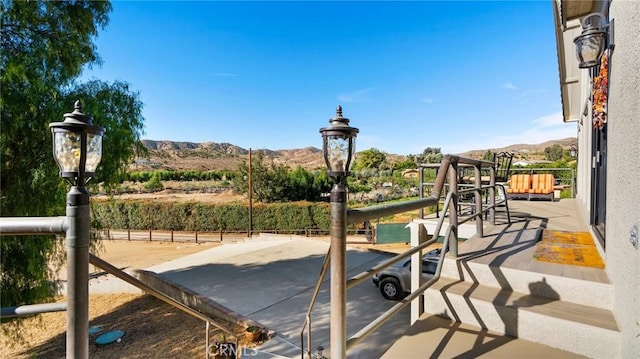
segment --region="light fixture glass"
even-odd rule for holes
[[[350,166],[355,154],[355,138],[360,130],[349,126],[349,119],[342,117],[342,107],[338,106],[336,112],[336,116],[330,120],[330,126],[320,129],[323,139],[323,154],[328,171],[328,175],[338,181],[344,178],[348,175]]]
[[[82,113],[82,106],[80,101],[76,101],[74,111],[64,115],[64,122],[59,122],[51,123],[50,127],[53,137],[53,155],[60,169],[60,176],[68,179],[71,184],[75,186],[84,186],[89,179],[93,176],[100,162],[102,154],[102,136],[104,132],[104,128],[93,125],[91,117]]]
[[[94,174],[101,160],[102,154],[102,135],[89,133],[87,136],[87,152],[86,157],[85,171]]]
[[[61,131],[53,133],[54,141],[54,156],[61,172],[78,172],[81,159],[81,134],[65,131]]]
[[[582,25],[583,29],[582,34],[578,36],[573,40],[576,47],[576,55],[579,61],[578,68],[589,68],[600,65],[599,64],[606,46],[607,36],[607,32],[595,24],[594,17],[599,17],[600,21],[604,22],[604,17],[599,13],[593,13],[586,16],[582,21]]]
[[[352,142],[352,138],[344,135],[331,135],[327,137],[327,146],[326,144],[327,152],[327,165],[330,171],[335,172],[348,172],[351,160],[355,151],[355,146]]]

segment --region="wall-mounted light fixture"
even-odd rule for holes
[[[592,13],[585,16],[582,21],[583,32],[573,40],[576,46],[576,55],[579,61],[579,68],[589,68],[598,66],[605,49],[613,47],[613,20],[609,24],[605,24],[605,17],[600,13]],[[601,28],[600,23],[603,24]]]
[[[578,153],[576,145],[571,145],[569,149],[569,151],[570,157],[575,158],[576,158]]]

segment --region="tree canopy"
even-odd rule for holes
[[[385,169],[389,166],[386,165],[386,158],[387,154],[375,148],[370,149],[359,152],[353,167],[353,171],[358,171],[368,169]]]
[[[550,161],[557,161],[563,158],[563,152],[562,148],[559,144],[555,144],[552,146],[546,147],[544,150],[545,158]]]
[[[418,163],[439,163],[442,161],[443,155],[441,152],[441,148],[429,147],[428,147],[423,150],[423,153],[416,156],[416,159]]]
[[[63,120],[62,114],[72,111],[74,100],[82,100],[85,113],[92,115],[94,124],[107,128],[103,143],[103,157],[94,182],[115,183],[121,171],[134,155],[143,130],[142,104],[137,93],[131,91],[128,84],[120,81],[111,84],[96,80],[81,84],[76,81],[85,66],[100,65],[100,59],[93,41],[99,30],[107,26],[111,3],[100,1],[19,1],[2,0],[0,4],[2,50],[0,54],[0,67],[2,72],[0,101],[2,124],[0,135],[1,170],[0,195],[0,209],[3,216],[43,216],[64,215],[66,185],[58,176],[58,169],[53,158],[49,123]],[[59,243],[53,236],[29,236],[25,237],[2,237],[0,252],[0,283],[2,288],[0,300],[4,306],[34,303],[47,299],[52,293],[52,273],[48,265],[50,261],[62,258]]]
[[[304,200],[311,201],[317,201],[321,199],[321,195],[330,191],[331,185],[326,170],[314,175],[301,167],[297,167],[294,171],[283,165],[277,165],[273,163],[269,165],[264,163],[264,156],[261,152],[252,158],[251,174],[253,194],[256,201],[263,202],[275,202],[298,201]],[[249,171],[248,162],[244,162],[238,167],[239,175],[234,176],[232,183],[234,190],[243,194],[248,193],[248,187]]]

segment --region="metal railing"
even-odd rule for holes
[[[94,255],[89,253],[88,262],[172,306],[206,322],[206,358],[210,357],[209,328],[211,324],[233,338],[236,350],[238,349],[238,335],[231,329],[221,324],[217,320],[186,305],[181,303]],[[68,222],[68,217],[5,217],[0,219],[0,235],[30,235],[53,234],[61,234],[67,232]],[[32,315],[50,312],[67,310],[68,303],[47,303],[1,308],[1,316],[5,318]],[[67,292],[68,297],[72,294]],[[236,357],[238,352],[233,353]]]
[[[347,224],[353,224],[377,218],[437,205],[440,200],[447,176],[449,180],[449,191],[446,196],[443,208],[431,239],[424,242],[366,271],[356,275],[346,281],[346,288],[348,289],[363,282],[392,265],[418,252],[422,257],[422,250],[437,241],[443,226],[445,217],[449,219],[435,276],[417,288],[412,288],[412,293],[360,330],[346,341],[347,351],[383,324],[418,297],[439,279],[446,251],[456,258],[458,254],[457,241],[457,230],[459,224],[474,219],[476,220],[476,235],[483,236],[483,218],[487,212],[491,223],[495,225],[495,210],[497,206],[495,189],[501,185],[495,183],[495,170],[491,162],[481,161],[450,155],[445,155],[441,163],[430,196],[425,198],[421,185],[420,194],[420,199],[347,210]],[[308,358],[313,358],[312,349],[312,321],[311,314],[330,263],[329,251],[324,261],[310,301],[300,333],[301,353],[302,358],[307,354]],[[463,218],[458,218],[458,193],[473,193],[475,198],[474,209],[473,213]],[[474,184],[472,188],[462,190],[458,189],[458,164],[474,167]],[[489,185],[482,185],[481,169],[489,167]],[[482,197],[482,191],[488,191],[487,203],[483,204]],[[305,330],[307,334],[307,346],[305,351],[304,338]],[[422,171],[419,180],[422,184]]]

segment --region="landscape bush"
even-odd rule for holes
[[[225,231],[230,232],[247,230],[249,221],[248,205],[241,203],[212,204],[195,202],[176,203],[172,202],[158,202],[134,200],[111,200],[92,203],[92,212],[94,217],[100,224],[102,228],[142,230],[150,230],[200,231],[205,232]],[[269,231],[290,232],[307,229],[316,230],[328,230],[330,222],[329,207],[327,202],[294,202],[290,203],[258,203],[253,206],[253,231]]]
[[[182,171],[145,171],[129,172],[124,175],[123,181],[140,182],[146,182],[152,179],[152,177],[157,176],[162,181],[208,181],[229,180],[236,176],[239,172],[230,170],[207,171],[189,170]]]

